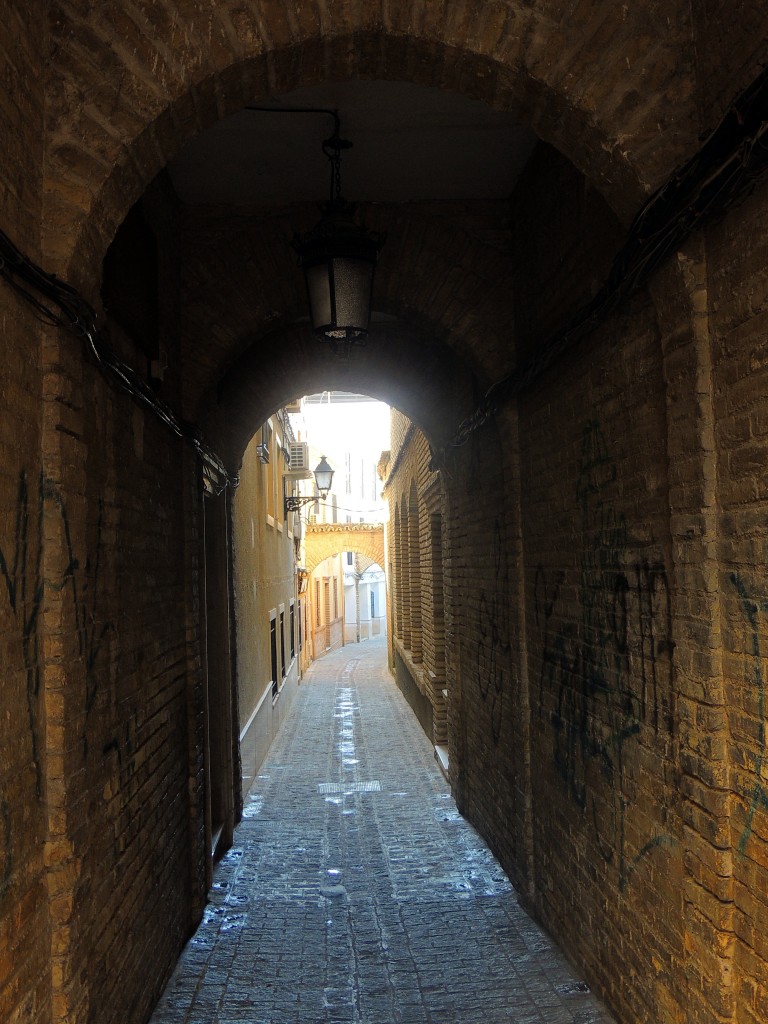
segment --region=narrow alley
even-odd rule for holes
[[[188,944],[152,1020],[152,1024],[283,1024],[290,1022],[404,1022],[512,1022],[523,1024],[607,1024],[611,1020],[550,941],[520,907],[510,883],[481,839],[458,813],[425,736],[387,670],[384,638],[338,650],[312,665],[288,718],[251,792],[233,846],[218,866],[203,924]]]

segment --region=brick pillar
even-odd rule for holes
[[[411,635],[410,646],[414,662],[422,662],[422,576],[421,567],[422,561],[419,522],[418,499],[415,482],[412,481],[409,493],[408,502],[409,563],[408,567],[410,603]]]
[[[703,1023],[734,1020],[736,1006],[732,976],[734,943],[733,852],[731,833],[732,792],[728,747],[728,712],[723,677],[718,551],[718,505],[711,355],[704,239],[696,238],[655,278],[653,289],[662,336],[663,366],[667,392],[670,524],[674,569],[673,632],[676,693],[684,872],[684,970],[690,1019]]]
[[[394,535],[393,539],[391,592],[392,604],[392,637],[390,644],[395,637],[401,640],[403,633],[402,580],[402,528],[399,509],[397,506],[394,511]]]
[[[400,637],[405,648],[410,650],[412,641],[411,594],[411,561],[414,541],[411,535],[411,526],[408,507],[405,495],[403,495],[401,503],[400,526],[401,530],[399,586],[399,604],[402,610],[402,629]]]
[[[442,555],[442,516],[439,510],[427,512],[428,534],[427,554],[430,612],[428,619],[425,640],[425,661],[432,687],[434,712],[434,742],[440,745],[447,744],[447,702],[444,695],[445,686],[444,609],[444,589]]]

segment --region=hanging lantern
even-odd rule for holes
[[[351,345],[364,339],[368,333],[373,282],[375,267],[384,236],[359,225],[354,221],[354,207],[341,198],[340,149],[351,147],[352,143],[339,138],[338,123],[334,135],[323,142],[323,150],[331,164],[331,197],[320,222],[306,234],[295,238],[293,244],[299,255],[299,262],[304,271],[310,306],[311,323],[316,336],[337,346],[342,354],[346,354]]]
[[[355,224],[352,215],[352,207],[343,202],[332,204],[319,224],[294,244],[305,274],[313,331],[323,340],[353,341],[365,337],[368,331],[374,272],[381,241],[381,236]]]

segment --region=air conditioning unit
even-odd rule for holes
[[[308,479],[312,477],[312,473],[309,467],[309,451],[307,442],[292,442],[286,447],[290,457],[286,474],[297,479]]]

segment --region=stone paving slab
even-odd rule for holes
[[[384,638],[338,650],[313,664],[296,696],[294,707],[249,795],[233,847],[218,865],[203,923],[186,947],[150,1024],[482,1024],[614,1024],[613,1019],[574,974],[564,957],[520,907],[509,881],[481,839],[458,813],[426,737],[388,673]]]

